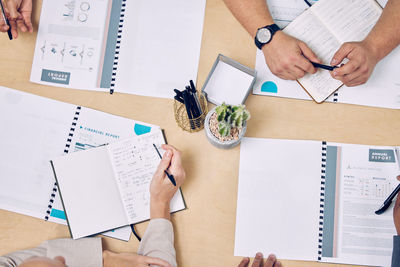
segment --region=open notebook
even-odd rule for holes
[[[299,80],[300,84],[295,81],[290,81],[281,79],[272,74],[265,62],[264,56],[261,51],[257,51],[256,62],[256,68],[258,75],[253,91],[256,94],[302,99],[311,99],[310,94],[318,103],[327,98],[327,102],[334,102],[390,108],[400,108],[400,79],[397,71],[400,58],[400,48],[399,47],[378,63],[367,83],[356,87],[347,87],[343,85],[338,91],[334,92],[342,83],[332,78],[327,70],[319,69],[316,75],[307,75]],[[283,30],[285,32],[307,43],[310,47],[325,64],[329,65],[331,58],[343,42],[362,40],[369,32],[380,16],[382,9],[374,0],[364,0],[348,1],[344,0],[332,1],[323,1],[318,2],[298,17]]]
[[[79,152],[56,158],[51,161],[60,192],[61,197],[66,213],[71,236],[75,239],[150,219],[150,183],[160,161],[159,156],[153,145],[157,146],[163,151],[160,146],[165,143],[162,132],[158,129],[152,132],[88,150]],[[185,206],[180,189],[179,189],[171,200],[171,212],[182,210]]]
[[[182,87],[182,81],[195,80],[197,75],[206,0],[187,1],[181,0],[160,1],[154,0],[101,0],[87,1],[79,0],[63,1],[43,0],[42,9],[31,74],[31,81],[49,85],[80,89],[112,91],[158,97],[173,97],[173,88]]]
[[[60,199],[50,163],[50,159],[57,156],[98,146],[107,143],[111,143],[122,138],[140,135],[151,131],[159,127],[83,107],[57,101],[4,87],[0,87],[0,115],[0,123],[4,126],[0,132],[0,208],[54,222],[63,224],[67,224],[65,214]],[[125,240],[129,240],[131,229],[127,227],[108,233],[114,237]]]
[[[391,208],[381,215],[374,213],[397,185],[396,175],[400,172],[394,147],[357,145],[314,141],[244,138],[241,144],[235,240],[235,256],[253,256],[258,250],[267,253],[275,253],[281,259],[315,261],[378,266],[390,266],[393,240],[395,233]]]

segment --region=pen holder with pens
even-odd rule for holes
[[[174,102],[174,111],[175,119],[180,128],[181,128],[186,131],[191,132],[197,132],[203,129],[204,127],[204,121],[208,111],[207,102],[205,95],[202,93],[196,92],[197,96],[199,100],[199,103],[201,107],[201,115],[194,118],[189,119],[189,118],[185,104],[180,102],[175,99]]]

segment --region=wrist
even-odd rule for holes
[[[382,52],[381,54],[381,49],[379,49],[379,44],[370,39],[371,38],[366,38],[366,39],[362,41],[363,45],[367,48],[369,55],[373,57],[377,63],[379,61],[385,56]]]
[[[150,201],[150,219],[161,218],[170,219],[170,202],[168,201],[162,201],[155,199],[152,198]]]

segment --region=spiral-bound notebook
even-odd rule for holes
[[[98,146],[107,143],[111,143],[122,138],[141,135],[159,127],[87,108],[61,102],[0,86],[0,124],[3,125],[0,135],[0,208],[54,222],[63,224],[67,224],[65,215],[59,195],[50,163],[50,159],[57,156]],[[128,241],[131,231],[128,227],[108,233],[113,236]]]
[[[165,143],[161,130],[155,128],[152,132],[122,140],[103,146],[59,157],[53,158],[51,162],[60,191],[60,195],[65,209],[71,236],[76,239],[112,229],[141,222],[150,219],[150,183],[160,161],[158,153],[152,145],[156,144],[162,154],[161,144]],[[175,212],[186,208],[179,188],[170,202],[171,212]],[[96,190],[92,190],[95,183]]]
[[[182,82],[196,79],[199,60],[201,41],[206,0],[187,1],[181,0],[160,1],[156,0],[106,0],[84,1],[79,0],[61,1],[43,0],[42,9],[31,74],[31,81],[38,83],[56,86],[80,89],[110,91],[158,97],[171,97],[172,89],[182,87]]]
[[[254,256],[257,251],[261,251],[265,254],[274,253],[281,259],[314,261],[381,266],[390,266],[393,238],[396,233],[390,209],[380,216],[373,212],[378,209],[386,198],[398,184],[396,177],[399,172],[398,160],[394,147],[356,145],[314,141],[244,138],[241,144],[235,240],[235,256]]]

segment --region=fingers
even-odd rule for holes
[[[299,67],[305,71],[312,74],[316,73],[317,69],[310,63],[312,62],[321,63],[321,62],[311,49],[304,43],[303,42],[299,42],[299,46],[301,50],[302,53],[307,60],[303,60],[298,63],[298,67]]]
[[[257,252],[252,265],[251,267],[262,267],[263,263],[263,254],[261,252]]]
[[[247,267],[250,261],[251,260],[247,257],[245,258],[243,258],[239,264],[238,267]]]
[[[20,16],[20,15],[17,10],[17,5],[16,1],[12,0],[5,0],[5,7],[7,10],[9,14],[11,20],[15,20],[19,18]]]
[[[6,25],[5,21],[3,19],[1,13],[0,16],[0,32],[7,32],[9,28],[8,25]]]
[[[331,63],[329,63],[333,66],[338,64],[344,60],[353,49],[353,47],[352,45],[348,43],[344,43],[334,55],[332,58]]]
[[[27,27],[25,25],[24,21],[20,19],[17,20],[17,25],[19,29],[23,32],[26,32],[27,31]]]
[[[33,27],[31,19],[31,12],[22,12],[22,14],[23,20],[27,29],[27,32],[28,30],[31,34],[33,31]]]
[[[150,257],[146,256],[143,256],[144,262],[149,265],[154,265],[162,267],[172,267],[169,263],[161,259],[157,258]]]
[[[164,154],[159,164],[157,171],[160,174],[164,172],[169,166],[170,165],[173,153],[171,149],[170,151],[168,148]]]
[[[277,263],[276,256],[274,254],[270,254],[267,259],[263,266],[264,267],[274,267],[278,266],[275,264]]]

